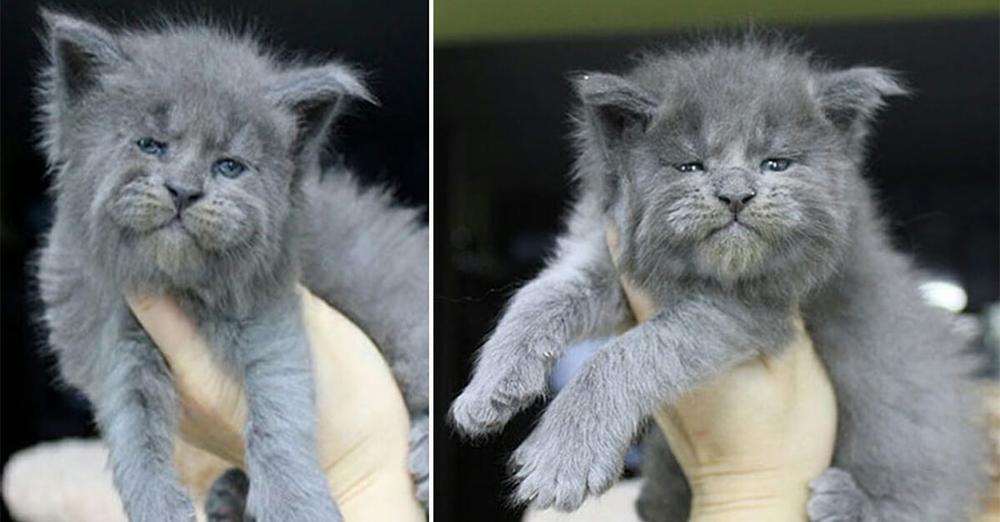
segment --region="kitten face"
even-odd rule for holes
[[[759,274],[774,262],[796,262],[804,244],[829,249],[847,232],[847,215],[844,207],[846,158],[838,157],[836,132],[823,118],[808,92],[808,84],[800,78],[778,81],[752,77],[739,79],[741,89],[709,90],[696,88],[706,82],[696,74],[679,81],[685,82],[671,89],[680,99],[663,107],[644,134],[627,149],[631,197],[626,212],[636,218],[637,245],[672,244],[672,252],[684,252],[691,267],[702,275],[731,280]]]
[[[135,262],[151,264],[175,280],[206,272],[206,265],[236,257],[267,256],[266,245],[279,237],[290,210],[291,185],[294,169],[289,117],[262,109],[270,106],[263,95],[238,97],[221,86],[205,88],[195,96],[178,96],[138,78],[128,84],[133,97],[108,97],[97,110],[118,116],[114,125],[93,127],[92,132],[109,134],[98,139],[106,146],[88,148],[82,151],[93,166],[80,174],[92,176],[97,192],[92,225],[119,237],[119,254],[136,256]],[[170,86],[177,93],[196,93],[196,85],[173,81]]]
[[[849,88],[864,91],[861,87],[836,82],[833,74],[817,70],[805,57],[750,42],[733,46],[716,45],[692,51],[649,59],[625,78],[601,74],[585,76],[578,85],[586,107],[585,146],[601,149],[588,157],[603,157],[610,216],[618,222],[633,269],[644,271],[667,269],[674,276],[691,276],[728,282],[780,277],[793,273],[805,278],[828,269],[846,243],[851,220],[851,189],[860,153],[862,107],[832,106],[831,96]],[[853,101],[862,103],[862,93]]]
[[[288,229],[303,169],[315,168],[330,125],[346,97],[371,98],[352,70],[334,63],[311,67],[286,67],[261,50],[252,40],[201,26],[170,26],[145,32],[113,34],[96,25],[62,15],[47,13],[52,64],[42,77],[42,138],[51,163],[57,168],[57,203],[79,222],[74,223],[96,257],[119,282],[128,286],[154,284],[186,288],[238,286],[276,267],[290,253]]]

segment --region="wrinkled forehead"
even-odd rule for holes
[[[735,148],[751,151],[805,146],[800,141],[807,140],[822,128],[822,119],[806,78],[782,75],[780,71],[771,71],[755,74],[744,71],[723,71],[677,77],[668,88],[655,125],[656,131],[662,138],[680,141],[704,154],[719,154]]]
[[[219,150],[238,148],[252,148],[278,151],[289,148],[295,130],[294,119],[269,103],[264,96],[194,81],[185,81],[177,78],[157,84],[153,77],[132,85],[133,92],[129,105],[131,115],[143,129],[164,140],[197,140],[208,148]]]

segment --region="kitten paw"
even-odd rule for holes
[[[474,379],[453,403],[450,412],[451,423],[462,433],[470,437],[480,437],[499,431],[516,414],[546,392],[546,368],[541,361],[517,361],[516,364],[511,364],[498,375],[492,375],[487,378]]]
[[[252,517],[245,517],[246,499],[249,488],[249,479],[243,471],[236,468],[232,468],[221,475],[211,486],[206,496],[204,506],[208,522],[253,522]]]
[[[606,445],[600,445],[557,430],[546,430],[543,423],[515,452],[512,458],[512,464],[515,469],[514,475],[519,484],[514,495],[518,503],[531,503],[539,509],[553,507],[562,511],[574,511],[582,504],[586,496],[599,494],[607,490],[621,474],[622,458]]]
[[[409,459],[408,466],[415,485],[415,495],[419,502],[426,508],[428,503],[429,493],[429,429],[427,416],[421,416],[414,419],[411,423],[409,443]]]
[[[810,483],[811,496],[807,504],[807,513],[811,522],[870,522],[874,520],[871,502],[867,494],[861,490],[850,473],[840,468],[830,467]]]

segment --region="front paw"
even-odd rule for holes
[[[516,414],[546,392],[546,369],[543,361],[523,361],[515,364],[511,364],[499,371],[494,370],[492,375],[482,375],[492,369],[480,368],[476,376],[457,399],[453,402],[450,412],[451,423],[461,432],[470,437],[480,437],[499,431]]]
[[[807,504],[807,513],[811,522],[871,522],[875,520],[874,513],[871,501],[866,493],[862,491],[850,473],[840,468],[830,467],[810,483],[811,496]]]
[[[429,496],[429,439],[428,420],[427,415],[416,417],[411,423],[409,442],[409,459],[408,466],[415,484],[415,496],[426,508]]]
[[[549,429],[543,424],[516,450],[512,458],[512,464],[515,469],[514,477],[519,483],[514,495],[517,503],[531,503],[539,509],[554,507],[562,511],[572,511],[577,509],[588,495],[595,495],[606,491],[620,475],[623,464],[623,456],[608,444],[603,444],[567,429]]]

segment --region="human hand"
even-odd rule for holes
[[[304,289],[300,288],[304,321],[312,351],[317,413],[317,450],[332,494],[346,521],[405,520],[424,520],[424,514],[414,495],[413,486],[407,467],[409,426],[408,415],[399,389],[381,354],[368,337],[344,316]],[[183,441],[217,456],[235,466],[243,467],[243,431],[247,411],[242,384],[218,366],[206,341],[199,335],[194,325],[170,299],[162,297],[131,297],[127,300],[136,317],[161,351],[171,369],[182,408],[180,436]]]
[[[672,404],[660,408],[654,415],[687,479],[692,491],[690,522],[757,521],[806,521],[806,504],[810,497],[809,484],[830,466],[834,447],[836,427],[836,403],[833,390],[824,368],[814,352],[812,343],[799,323],[796,339],[776,357],[764,355],[735,367]]]
[[[806,504],[810,497],[809,483],[830,467],[836,435],[837,411],[833,387],[800,318],[796,318],[796,337],[776,356],[762,355],[733,368],[655,412],[654,417],[691,486],[692,500],[689,522],[778,522],[806,520]],[[623,288],[637,322],[645,321],[657,313],[652,299],[623,277]],[[605,233],[613,260],[618,258],[617,230],[610,225]]]

